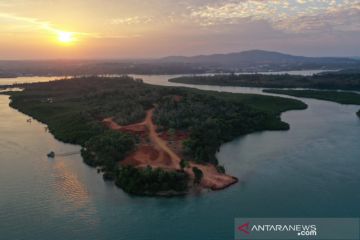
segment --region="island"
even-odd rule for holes
[[[187,84],[204,85],[227,86],[253,87],[272,88],[301,88],[324,89],[330,89],[335,90],[339,89],[344,90],[360,90],[360,72],[347,70],[336,72],[326,72],[309,76],[282,74],[226,74],[220,75],[196,76],[186,76],[169,79],[170,82]]]
[[[319,91],[315,90],[288,90],[270,89],[266,89],[262,92],[279,94],[297,97],[308,98],[330,101],[335,102],[340,104],[355,105],[360,105],[360,94],[359,94],[355,92],[333,91],[327,91],[323,90]],[[360,113],[356,112],[358,117]]]
[[[82,146],[81,154],[85,163],[98,169],[105,180],[114,181],[116,185],[130,194],[152,196],[168,196],[179,195],[206,190],[218,190],[223,189],[237,182],[236,178],[227,174],[225,168],[216,158],[216,154],[222,144],[245,134],[266,130],[288,130],[290,125],[281,121],[280,114],[286,110],[304,109],[308,106],[300,101],[279,97],[245,94],[223,93],[185,88],[158,86],[146,84],[141,80],[125,76],[115,78],[92,76],[67,79],[43,83],[24,84],[18,87],[24,88],[22,92],[9,92],[11,101],[10,106],[46,124],[49,130],[57,139],[67,143],[78,144]]]

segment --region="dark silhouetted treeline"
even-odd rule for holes
[[[284,75],[246,74],[214,75],[212,76],[195,76],[175,78],[168,81],[172,82],[190,84],[206,85],[229,86],[255,87],[274,88],[303,88],[326,89],[358,90],[360,90],[360,72],[334,72],[332,73],[324,73],[311,76],[306,76],[283,74]]]
[[[360,94],[353,92],[331,91],[327,91],[305,90],[285,90],[271,89],[267,89],[262,91],[269,93],[281,94],[298,97],[311,98],[330,101],[342,104],[349,104],[360,105]]]
[[[354,92],[332,91],[327,91],[321,90],[323,91],[309,90],[287,90],[271,89],[267,89],[262,91],[269,93],[281,94],[298,97],[308,98],[312,98],[322,100],[330,101],[342,104],[345,104],[360,105],[360,94]],[[358,111],[356,115],[360,117],[360,111]]]

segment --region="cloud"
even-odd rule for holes
[[[143,16],[132,16],[134,17],[122,18],[115,18],[110,20],[110,23],[116,25],[131,25],[144,24],[148,24],[153,22],[153,17]]]
[[[31,18],[19,16],[14,14],[4,13],[0,13],[0,20],[1,20],[9,25],[20,26],[24,28],[34,29],[38,29],[47,30],[53,32],[59,31],[59,30],[55,28],[48,22],[39,20],[35,18]]]
[[[51,34],[58,34],[61,32],[67,31],[56,27],[51,23],[47,21],[40,20],[36,18],[32,18],[20,16],[14,14],[4,13],[0,13],[0,22],[3,22],[3,31],[0,32],[5,33],[4,30],[11,31],[12,33],[20,31],[22,32],[25,31],[29,32],[30,31],[34,32],[41,31],[45,31]],[[109,34],[92,32],[92,33],[87,32],[71,31],[74,37],[80,37],[96,38],[100,39],[101,38],[114,39],[137,38],[142,36],[138,34],[129,35],[115,34]],[[4,25],[8,25],[8,28],[5,28]]]
[[[350,0],[240,0],[234,1],[226,0],[215,3],[211,3],[201,7],[191,8],[191,17],[200,24],[204,26],[208,26],[226,24],[236,24],[245,19],[251,19],[252,21],[265,20],[272,24],[274,28],[289,32],[320,31],[327,30],[356,31],[360,31],[360,0],[348,1]]]
[[[51,22],[40,20],[36,18],[34,18],[19,16],[15,14],[4,13],[0,13],[0,23],[2,20],[3,24],[2,22],[3,28],[6,24],[9,27],[6,29],[12,29],[14,33],[20,30],[21,30],[36,32],[41,31],[45,31],[52,34],[57,34],[60,32],[64,32],[64,30],[55,27]],[[70,32],[73,34],[79,36],[84,36],[89,35],[89,33],[81,32]]]
[[[284,19],[276,22],[274,26],[279,29],[287,31],[298,32],[333,32],[337,31],[341,32],[354,31],[360,31],[360,8],[341,8],[339,9],[331,9],[325,12],[317,14],[311,15],[301,15]]]

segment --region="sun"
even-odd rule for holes
[[[58,33],[58,41],[62,43],[68,44],[74,42],[75,39],[74,38],[73,33],[69,32],[65,32],[61,31],[59,32]]]

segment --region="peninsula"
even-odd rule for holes
[[[139,195],[159,195],[164,196],[184,194],[205,189],[218,190],[225,188],[237,182],[236,178],[225,173],[225,167],[221,165],[215,155],[222,144],[242,135],[263,130],[288,130],[290,125],[281,121],[280,114],[286,110],[305,109],[306,105],[300,101],[278,97],[244,94],[222,93],[183,88],[157,86],[146,84],[141,80],[126,76],[114,78],[100,77],[95,76],[67,79],[44,83],[25,84],[20,86],[25,90],[21,92],[10,92],[12,107],[48,125],[50,132],[58,139],[64,142],[82,145],[82,156],[86,164],[98,168],[105,180],[113,180],[117,186],[129,193]]]
[[[360,105],[360,94],[359,94],[355,92],[333,91],[320,90],[291,90],[271,89],[266,89],[262,92],[279,94],[297,97],[308,98],[310,98],[322,100],[334,102],[341,104],[354,105]],[[359,118],[360,116],[360,110],[356,113]]]

